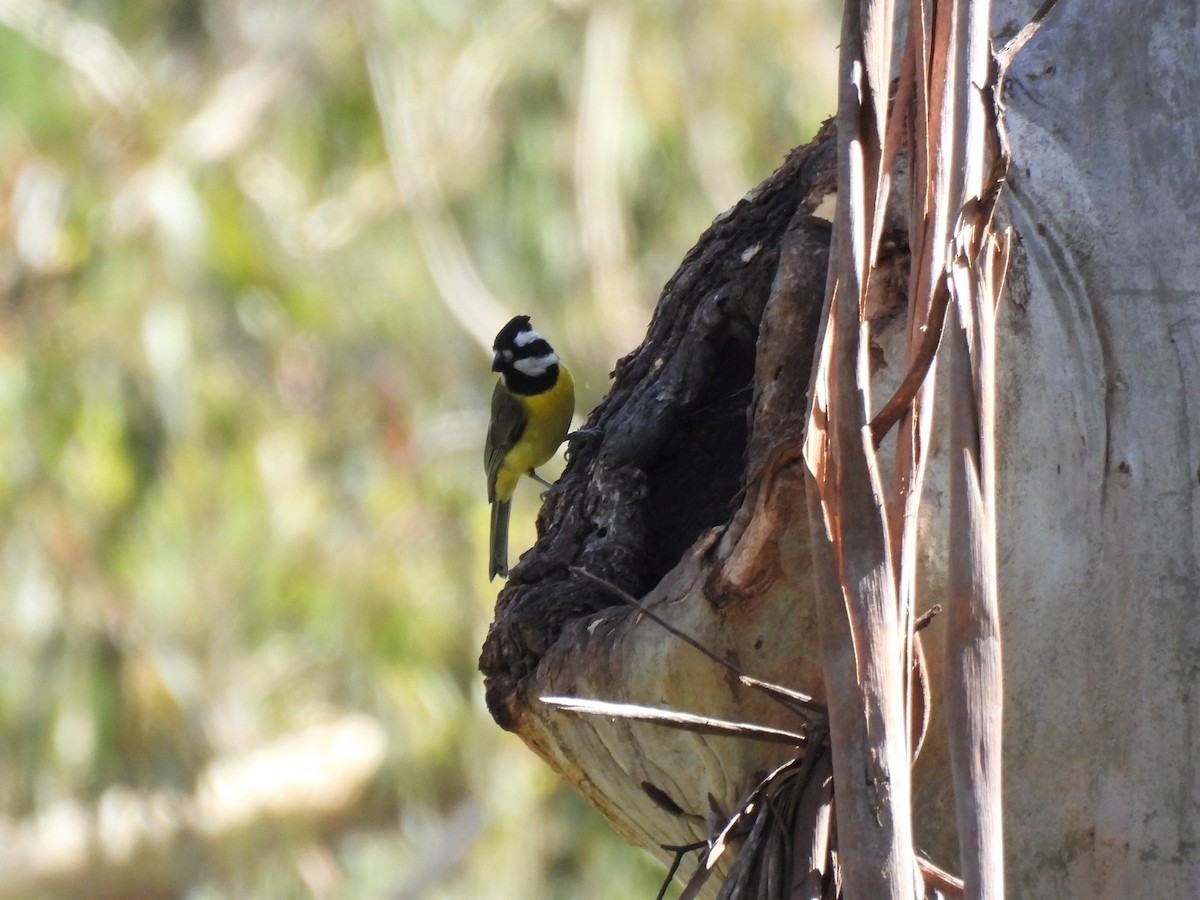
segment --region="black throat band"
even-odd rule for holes
[[[534,376],[527,375],[514,368],[509,367],[504,371],[503,376],[506,387],[515,394],[527,396],[539,394],[552,389],[558,381],[559,368],[558,364],[552,364],[544,373]]]

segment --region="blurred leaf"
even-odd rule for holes
[[[60,877],[60,897],[176,893],[194,898],[377,897],[414,886],[437,898],[653,896],[660,868],[621,842],[527,750],[494,725],[483,706],[476,662],[496,593],[485,577],[482,439],[487,417],[489,324],[460,315],[466,292],[493,296],[493,312],[529,312],[576,371],[581,414],[603,395],[614,357],[631,349],[664,281],[709,221],[762,178],[831,111],[837,11],[821,0],[630,4],[619,54],[589,52],[604,5],[520,0],[289,2],[285,0],[0,1],[0,642],[0,823],[36,849],[102,820],[111,835],[143,833],[147,812],[188,797],[214,758],[236,759],[322,723],[362,714],[386,733],[386,758],[364,796],[319,826],[182,843],[167,816],[152,828],[162,846],[124,868],[111,853]],[[517,492],[513,545],[532,541],[537,487]],[[632,324],[612,321],[602,288],[615,270]],[[38,896],[32,891],[0,881],[0,896]]]

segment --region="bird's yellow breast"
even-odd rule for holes
[[[521,436],[505,455],[496,475],[496,497],[501,500],[510,499],[520,477],[548,461],[554,454],[567,435],[574,410],[574,390],[573,379],[566,367],[560,365],[555,386],[536,395],[514,395],[525,412],[526,424]]]

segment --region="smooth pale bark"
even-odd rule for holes
[[[1005,804],[1009,890],[1013,896],[1200,897],[1200,797],[1195,772],[1200,753],[1200,570],[1196,561],[1200,503],[1200,152],[1200,12],[1194,4],[1110,2],[1058,4],[1010,68],[1005,102],[1014,163],[1004,204],[1020,237],[1020,260],[999,320],[998,494],[1006,691]],[[999,3],[998,25],[1026,20],[1031,4]]]

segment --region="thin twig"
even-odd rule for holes
[[[945,316],[950,297],[944,278],[939,278],[934,290],[927,325],[909,366],[900,385],[871,421],[870,428],[873,445],[878,448],[888,433],[896,424],[911,405],[918,391],[925,383],[927,375],[939,348],[944,328]]]
[[[955,876],[928,860],[918,856],[917,861],[918,867],[923,877],[926,887],[931,887],[946,897],[959,898],[964,897],[964,885],[963,880]]]
[[[702,857],[699,867],[686,886],[679,900],[692,900],[707,881],[713,869],[724,854],[730,840],[746,815],[753,812],[754,806],[771,783],[790,769],[799,766],[804,769],[802,761],[806,761],[813,754],[809,752],[802,758],[793,758],[780,765],[760,781],[749,793],[722,829],[709,845],[709,851]]]
[[[705,734],[744,738],[749,740],[803,747],[808,744],[808,736],[799,733],[757,725],[713,718],[694,714],[632,704],[563,696],[544,696],[539,698],[543,703],[566,711],[634,720]]]
[[[708,840],[682,845],[674,845],[660,844],[661,849],[672,852],[674,856],[671,864],[656,896],[655,900],[664,900],[666,893],[686,854],[698,850],[708,847]]]
[[[816,716],[823,719],[828,711],[824,703],[804,693],[761,680],[747,674],[728,660],[718,655],[698,641],[665,620],[618,586],[581,568],[572,566],[567,570],[603,588],[672,634],[737,676],[740,682],[748,687],[760,690],[806,721],[810,721]]]
[[[931,624],[934,618],[942,612],[943,608],[941,604],[935,604],[914,620],[913,633],[916,634],[923,630]]]
[[[1029,20],[1005,46],[999,51],[995,55],[1002,71],[1006,69],[1016,55],[1034,35],[1040,27],[1043,20],[1057,4],[1057,0],[1045,0]]]

